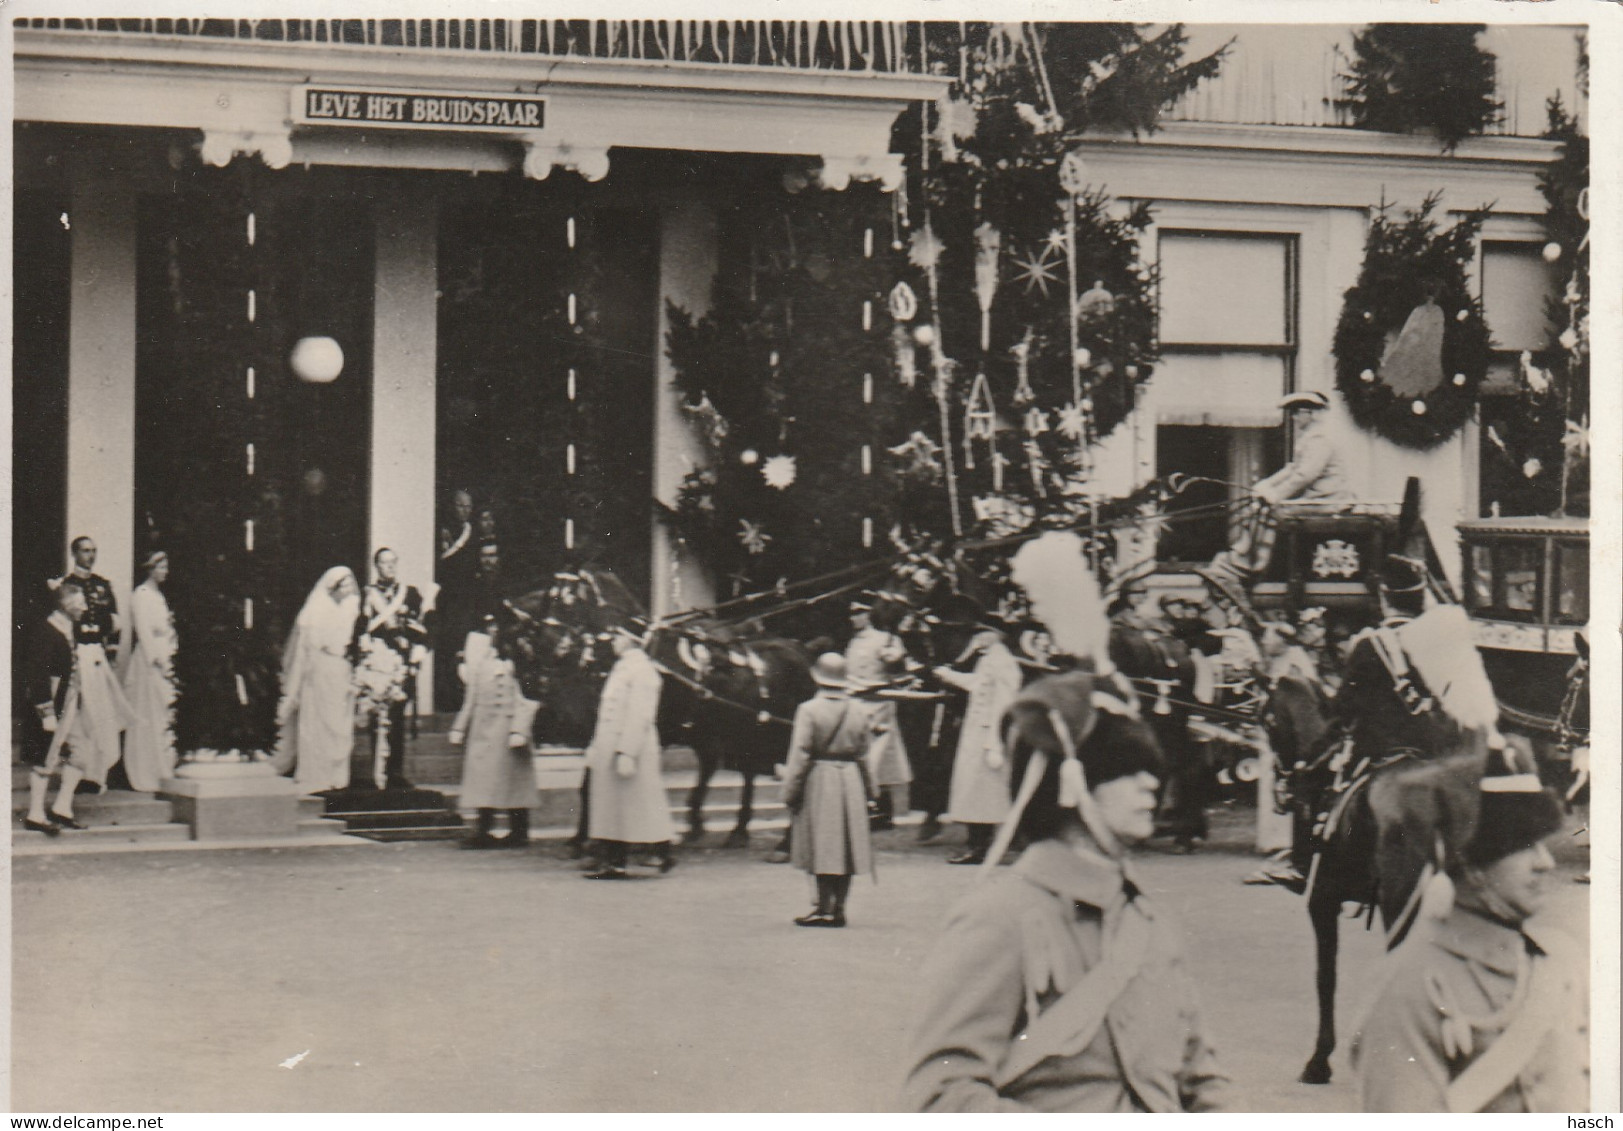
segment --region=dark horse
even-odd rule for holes
[[[658,722],[662,745],[690,744],[699,761],[699,777],[689,797],[689,842],[703,835],[703,804],[714,772],[724,766],[737,770],[745,777],[738,822],[728,843],[746,843],[756,779],[786,760],[794,708],[813,694],[807,650],[795,641],[748,634],[691,618],[678,625],[654,626],[648,650],[665,677]],[[614,659],[606,634],[644,615],[640,603],[609,569],[582,568],[555,574],[546,587],[505,603],[506,636],[525,694],[541,703],[534,732],[541,741],[583,747],[592,737],[601,690]]]
[[[1345,729],[1335,718],[1332,701],[1318,684],[1295,677],[1283,677],[1274,684],[1264,711],[1264,727],[1283,772],[1282,783],[1293,818],[1293,861],[1307,877],[1306,902],[1316,944],[1317,1032],[1314,1049],[1299,1078],[1305,1084],[1325,1084],[1331,1080],[1330,1057],[1336,1045],[1335,1010],[1340,920],[1343,906],[1351,902],[1363,909],[1368,925],[1379,911],[1389,950],[1402,941],[1417,915],[1422,883],[1435,846],[1406,830],[1437,827],[1428,807],[1457,807],[1456,797],[1473,797],[1483,751],[1473,736],[1456,742],[1427,758],[1416,752],[1400,752],[1376,766],[1354,765]],[[1455,811],[1454,820],[1474,821],[1474,812]]]
[[[815,687],[810,677],[811,658],[806,647],[796,640],[748,633],[691,619],[679,625],[655,628],[649,651],[666,676],[659,717],[662,741],[685,741],[698,757],[698,777],[688,799],[689,828],[683,839],[690,844],[701,839],[705,831],[703,809],[712,777],[720,767],[737,771],[744,778],[736,823],[726,840],[729,846],[747,846],[757,777],[772,775],[775,767],[787,761],[793,716],[797,706],[814,695]]]

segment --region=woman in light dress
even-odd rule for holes
[[[283,697],[277,714],[281,733],[277,764],[284,774],[291,768],[295,780],[305,794],[348,787],[354,734],[354,703],[352,651],[359,608],[359,590],[354,574],[347,566],[329,568],[307,598],[285,647],[283,661]]]
[[[124,691],[137,717],[125,735],[123,762],[132,789],[154,793],[163,779],[172,776],[176,760],[173,730],[173,711],[176,694],[173,670],[177,641],[172,615],[161,587],[169,575],[169,559],[162,551],[153,551],[142,562],[143,580],[133,591],[130,602],[133,645],[126,653],[122,675]]]

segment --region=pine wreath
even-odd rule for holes
[[[1491,340],[1478,299],[1473,296],[1466,277],[1487,208],[1464,215],[1451,227],[1440,231],[1433,215],[1439,198],[1434,194],[1398,222],[1390,218],[1384,204],[1372,220],[1359,279],[1347,292],[1334,340],[1337,386],[1358,424],[1401,446],[1419,450],[1432,449],[1459,431],[1470,416],[1491,357]]]

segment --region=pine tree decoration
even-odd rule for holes
[[[927,529],[946,521],[939,482],[913,459],[904,460],[889,453],[929,416],[928,390],[921,383],[910,389],[894,376],[893,330],[911,330],[890,313],[900,257],[890,246],[891,205],[875,185],[858,184],[840,193],[818,189],[755,193],[730,217],[711,313],[699,319],[673,307],[669,351],[687,408],[706,444],[709,463],[688,476],[672,518],[684,539],[734,591],[753,591],[827,572],[868,556],[893,552],[883,535],[901,521]]]
[[[1516,395],[1486,400],[1483,409],[1483,503],[1505,515],[1542,514],[1585,515],[1589,508],[1589,224],[1588,219],[1589,141],[1558,97],[1550,100],[1548,137],[1559,142],[1558,154],[1540,175],[1540,187],[1548,205],[1543,222],[1549,241],[1542,251],[1558,287],[1547,303],[1546,321],[1551,330],[1550,345],[1520,358]]]
[[[721,269],[710,314],[698,319],[673,308],[668,348],[691,422],[710,450],[707,465],[693,469],[671,517],[682,539],[738,592],[766,588],[877,556],[1042,521],[1073,522],[1102,508],[1088,493],[1091,449],[1125,418],[1156,360],[1155,274],[1139,259],[1139,240],[1152,219],[1147,205],[1113,201],[1088,176],[1077,145],[1090,130],[1150,131],[1162,109],[1217,69],[1221,52],[1185,65],[1181,27],[1148,35],[1132,24],[931,24],[923,38],[930,69],[959,76],[945,100],[904,113],[892,140],[907,165],[906,185],[888,198],[868,184],[840,192],[755,193],[724,219]]]
[[[957,478],[964,522],[988,532],[1025,521],[1070,521],[1090,511],[1091,450],[1132,411],[1137,389],[1151,376],[1157,351],[1153,272],[1139,258],[1139,240],[1152,219],[1148,204],[1118,204],[1093,183],[1078,143],[1091,130],[1150,132],[1161,109],[1217,70],[1221,52],[1185,65],[1182,28],[1172,27],[1152,37],[1126,24],[966,24],[961,29],[930,24],[930,46],[938,66],[961,75],[942,103],[905,115],[896,133],[909,161],[906,222],[930,233],[931,255],[913,254],[908,277],[934,330],[934,390],[950,403],[941,415],[963,432],[940,438],[948,461],[963,452]],[[997,422],[988,439],[983,402],[997,407]]]
[[[1394,133],[1433,133],[1447,152],[1468,138],[1480,134],[1500,120],[1502,105],[1496,98],[1495,56],[1477,43],[1483,24],[1372,24],[1354,36],[1349,71],[1343,75],[1347,95],[1335,104],[1349,114],[1354,128]]]

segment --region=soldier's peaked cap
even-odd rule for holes
[[[1300,391],[1286,395],[1279,403],[1279,407],[1284,410],[1299,409],[1322,410],[1329,408],[1330,403],[1325,394],[1315,391]]]

